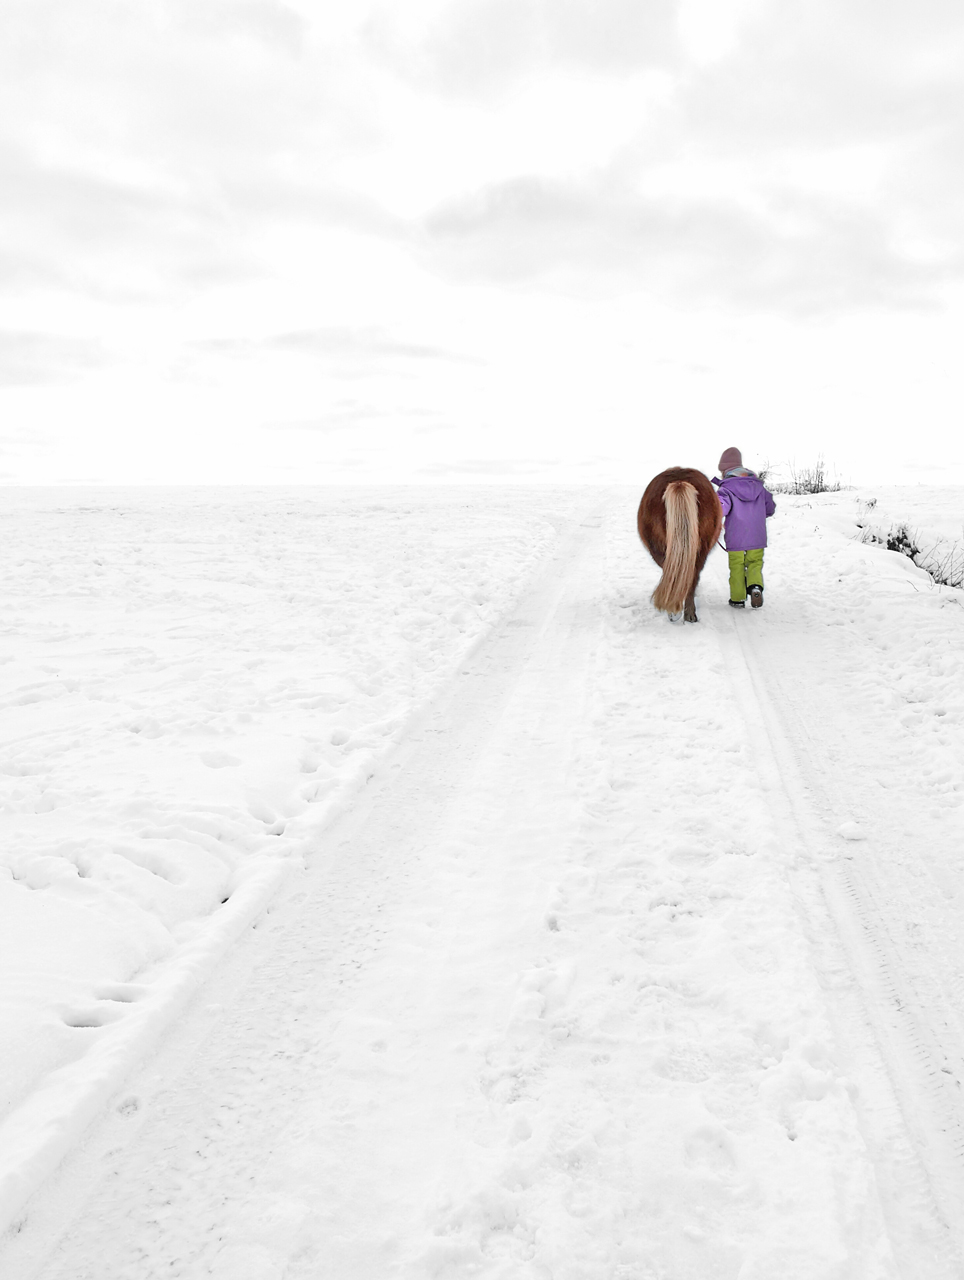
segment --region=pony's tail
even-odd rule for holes
[[[666,551],[662,576],[652,596],[652,603],[659,610],[673,614],[683,611],[686,598],[692,584],[699,543],[698,502],[696,488],[687,481],[674,481],[667,485],[664,494],[666,521]]]

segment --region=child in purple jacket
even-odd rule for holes
[[[724,535],[729,564],[730,607],[744,608],[747,593],[754,609],[763,605],[763,561],[766,542],[766,519],[776,511],[774,499],[757,475],[743,466],[741,452],[735,448],[727,448],[718,463],[722,479],[713,478],[712,483],[717,486],[724,517]]]

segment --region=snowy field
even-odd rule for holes
[[[2,828],[0,878],[0,997],[6,1018],[0,1120],[9,1117],[46,1081],[48,1097],[21,1115],[16,1146],[9,1134],[0,1156],[0,1196],[19,1193],[13,1149],[34,1150],[45,1128],[52,1153],[74,1138],[76,1103],[101,1076],[112,1084],[119,1053],[51,1078],[58,1068],[92,1056],[89,1029],[123,1022],[128,1052],[141,1052],[157,1007],[179,1001],[276,884],[284,863],[305,858],[325,823],[364,782],[379,756],[514,596],[524,575],[554,541],[554,523],[567,516],[574,498],[550,495],[532,512],[524,495],[486,495],[485,503],[457,491],[410,494],[226,490],[6,490],[2,517],[4,626],[0,653]]]
[[[964,519],[964,491],[915,486],[777,499],[762,612],[727,609],[724,558],[716,552],[703,576],[698,627],[670,624],[647,605],[657,574],[634,534],[638,489],[230,490],[5,491],[2,512],[0,990],[5,1024],[0,1090],[0,1272],[4,1280],[411,1278],[514,1280],[939,1280],[964,1274],[964,592],[936,585],[905,557],[858,541],[867,509],[953,540]]]

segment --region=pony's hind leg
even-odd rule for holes
[[[710,546],[700,551],[695,564],[692,584],[685,600],[684,613],[684,621],[696,623],[698,619],[695,603],[695,593],[700,580],[702,571],[709,553]]]

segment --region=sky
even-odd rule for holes
[[[964,483],[964,8],[955,0],[439,0],[0,0],[0,484],[580,482],[642,484],[666,465],[714,469],[724,447],[740,446],[748,466],[806,467],[819,458],[844,483]]]

